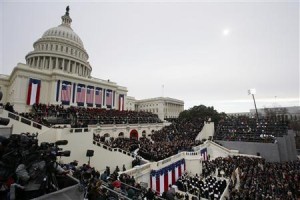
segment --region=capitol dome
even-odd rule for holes
[[[34,50],[30,52],[26,56],[26,62],[30,67],[39,69],[52,71],[55,70],[60,70],[64,72],[69,73],[75,74],[79,76],[90,77],[91,71],[92,69],[88,61],[89,57],[85,49],[82,41],[79,36],[75,33],[71,27],[72,18],[69,15],[69,7],[67,7],[65,15],[61,17],[62,21],[61,25],[51,28],[44,32],[41,38],[39,39],[33,44]]]
[[[59,38],[69,40],[70,42],[74,42],[75,44],[80,46],[84,49],[82,41],[78,35],[72,30],[72,28],[62,24],[63,25],[61,25],[57,27],[51,28],[44,33],[42,37],[43,38]]]

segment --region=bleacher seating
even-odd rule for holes
[[[34,104],[32,107],[32,112],[28,113],[20,113],[20,115],[29,119],[37,122],[47,126],[50,126],[58,124],[71,124],[72,127],[76,128],[87,127],[88,125],[105,124],[132,124],[147,123],[151,124],[156,123],[162,123],[158,116],[149,112],[138,111],[122,111],[110,109],[95,108],[75,107],[71,106],[69,107],[65,107],[61,105]]]
[[[274,143],[276,139],[274,137],[281,137],[287,134],[288,128],[288,122],[284,120],[279,121],[274,119],[262,118],[258,120],[256,118],[252,118],[244,116],[237,117],[229,117],[221,121],[216,125],[215,130],[215,134],[214,139],[217,140],[241,141],[253,142],[257,142]]]

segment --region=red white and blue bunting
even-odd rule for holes
[[[30,78],[29,81],[28,89],[27,94],[27,105],[29,105],[38,104],[40,101],[41,82],[41,80]]]
[[[200,152],[200,153],[202,160],[207,161],[208,159],[208,157],[207,148],[203,148],[205,149],[201,149]]]
[[[150,174],[150,179],[151,189],[155,191],[159,194],[162,194],[163,192],[168,190],[168,186],[171,185],[175,184],[175,183],[178,179],[183,174],[186,169],[185,161],[186,160],[182,159],[170,165],[159,170],[152,170]]]

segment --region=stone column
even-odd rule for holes
[[[49,57],[49,69],[53,69],[52,62],[52,57]]]
[[[43,65],[42,63],[42,68],[45,69],[45,61],[46,57],[44,55],[42,61]]]
[[[71,63],[71,60],[69,60],[67,70],[68,72],[72,72],[70,70]]]
[[[93,107],[96,107],[95,100],[96,91],[96,87],[94,87],[94,91],[93,102]]]
[[[77,105],[77,102],[76,104],[77,100],[77,94],[76,96],[77,92],[78,83],[75,83],[76,84],[75,87],[75,92],[74,90],[75,93],[74,104]],[[74,84],[74,83],[73,83],[73,84]]]
[[[40,66],[40,57],[38,55],[37,62],[37,66],[36,67],[40,68],[39,64]]]
[[[60,105],[61,101],[61,97],[62,83],[62,79],[60,82],[60,89],[58,95],[59,93],[58,97],[59,95],[58,102]]]
[[[58,58],[56,58],[55,69],[58,69]]]
[[[106,108],[106,89],[101,90],[103,91],[103,107]]]

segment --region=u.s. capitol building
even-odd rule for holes
[[[39,103],[69,106],[78,106],[125,110],[143,110],[152,112],[159,115],[160,119],[177,117],[184,107],[184,102],[176,99],[161,97],[153,99],[137,100],[133,98],[127,98],[127,88],[112,81],[99,79],[91,76],[92,68],[88,60],[89,56],[80,37],[74,32],[71,26],[72,20],[69,13],[68,6],[65,13],[62,17],[62,23],[58,26],[47,30],[33,45],[34,49],[25,56],[26,64],[20,63],[14,68],[10,75],[0,75],[0,86],[3,93],[3,98],[2,103],[9,102],[14,105],[14,109],[19,112],[28,112],[34,103]],[[147,107],[151,105],[151,109]]]

